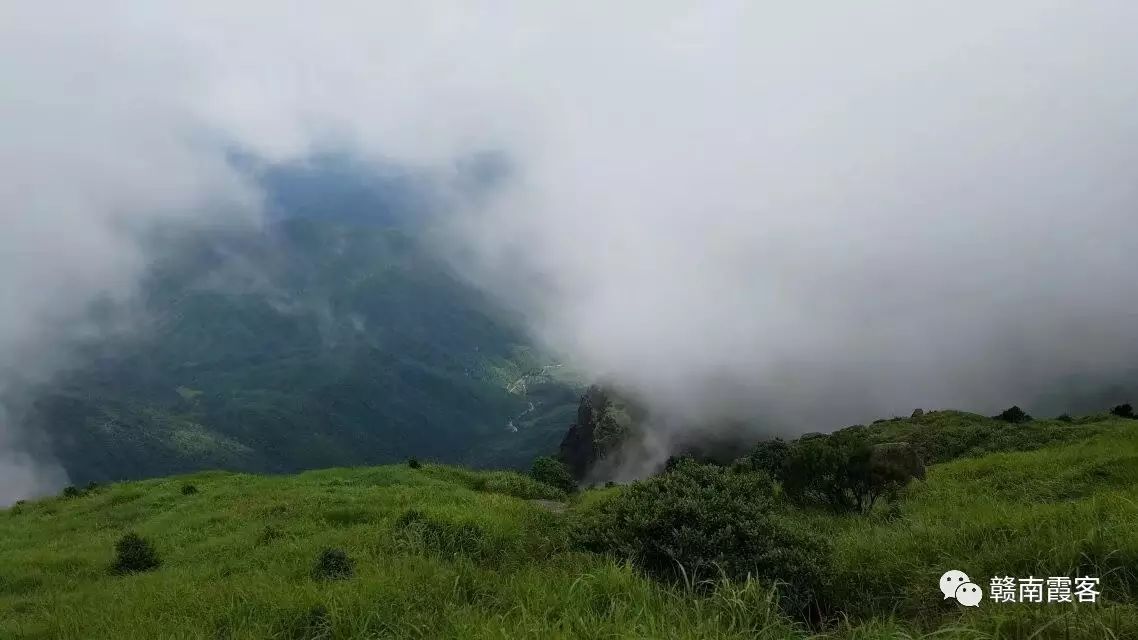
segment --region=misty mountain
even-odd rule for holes
[[[516,319],[461,282],[425,248],[408,212],[421,205],[405,179],[367,181],[357,167],[333,163],[317,166],[276,168],[264,177],[278,214],[263,230],[172,232],[155,239],[159,256],[131,306],[96,305],[92,317],[110,327],[79,347],[73,367],[35,390],[20,419],[44,437],[46,451],[60,460],[73,482],[149,476],[206,468],[281,472],[306,468],[389,462],[410,456],[476,465],[525,466],[537,454],[554,449],[575,409],[579,390],[557,362],[529,347]],[[321,192],[332,205],[317,207]]]
[[[379,166],[342,153],[326,153],[300,161],[261,165],[253,159],[237,157],[235,161],[256,177],[266,196],[266,213],[271,220],[283,220],[296,218],[376,226],[414,227],[417,217],[430,208],[430,186],[427,179],[410,169],[391,165]]]
[[[32,451],[59,460],[74,482],[150,476],[209,468],[281,472],[317,467],[390,462],[410,456],[482,466],[526,467],[534,457],[554,452],[571,424],[583,424],[577,408],[582,386],[565,365],[531,347],[520,328],[524,323],[454,274],[435,248],[425,247],[422,214],[430,209],[428,181],[410,171],[364,165],[345,156],[326,156],[302,163],[262,166],[255,173],[267,196],[268,223],[262,228],[167,229],[151,241],[154,260],[136,298],[127,305],[104,300],[92,308],[91,322],[101,328],[77,348],[69,368],[5,405],[19,410],[13,416],[39,438]],[[1040,415],[1095,411],[1136,397],[1138,374],[1124,376],[1072,377],[1038,398],[1014,399]],[[769,430],[763,423],[722,427],[698,421],[644,460],[658,462],[671,453]],[[467,186],[491,184],[502,166],[484,157],[465,166]],[[813,407],[825,415],[840,413],[820,396]],[[816,424],[812,429],[827,432],[840,424]]]

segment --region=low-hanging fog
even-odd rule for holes
[[[104,297],[128,298],[152,256],[142,238],[156,226],[258,224],[260,195],[231,160],[237,154],[264,162],[295,161],[329,148],[361,157],[445,174],[466,158],[488,152],[506,159],[509,171],[487,198],[443,189],[447,213],[435,221],[440,244],[459,272],[524,313],[534,337],[590,375],[625,387],[678,425],[761,416],[773,429],[817,430],[921,406],[991,410],[1027,401],[1061,375],[1122,371],[1138,356],[1138,251],[1133,244],[1138,198],[1138,6],[1128,1],[878,2],[855,3],[695,2],[559,3],[374,2],[6,3],[0,8],[0,302],[0,397],[18,403],[19,386],[67,366],[66,342],[91,328],[80,321],[87,304]],[[60,483],[60,472],[45,460],[30,461],[36,438],[0,413],[0,500]]]

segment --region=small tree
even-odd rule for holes
[[[412,469],[417,469],[421,468],[421,463],[413,456],[408,458],[407,462],[407,466]]]
[[[923,477],[924,469],[914,450],[903,443],[870,446],[862,437],[841,437],[836,435],[796,442],[789,450],[778,476],[788,496],[797,502],[822,504],[836,511],[855,511],[865,513],[871,510],[878,500],[895,493],[915,478]]]
[[[1056,420],[1061,422],[1068,423],[1072,423],[1074,420],[1072,416],[1066,413],[1063,413],[1056,418]]]
[[[995,419],[1014,424],[1018,424],[1030,422],[1034,419],[1033,418],[1017,406],[1013,406],[994,417]]]
[[[63,497],[68,498],[76,498],[82,496],[82,491],[73,485],[65,487],[62,493]]]
[[[116,560],[112,567],[112,572],[118,574],[124,574],[148,571],[161,565],[158,556],[152,545],[145,539],[133,532],[129,532],[120,538],[116,544]]]
[[[853,510],[855,506],[851,489],[852,474],[850,468],[852,452],[844,449],[829,438],[821,437],[798,441],[789,451],[778,477],[782,482],[784,490],[789,497],[800,503],[812,502],[825,505],[837,511]]]
[[[181,495],[194,495],[198,493],[197,485],[190,484],[186,484],[181,487]]]
[[[1118,417],[1130,419],[1135,419],[1135,416],[1133,408],[1129,403],[1124,404],[1112,408],[1111,414]]]
[[[557,458],[550,456],[543,456],[535,459],[531,468],[530,475],[533,479],[560,489],[568,493],[576,491],[577,485],[567,465]]]
[[[925,466],[918,452],[910,443],[902,442],[874,444],[868,448],[867,474],[867,483],[862,493],[865,510],[872,508],[874,501],[882,497],[891,497],[914,479],[924,479],[926,474]]]

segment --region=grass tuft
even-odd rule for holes
[[[342,580],[350,578],[354,575],[355,562],[344,550],[336,548],[324,548],[318,556],[312,570],[312,577],[316,580]]]

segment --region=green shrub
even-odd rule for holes
[[[573,526],[572,541],[579,548],[630,560],[647,572],[660,578],[680,580],[692,585],[719,578],[742,579],[750,575],[766,582],[783,584],[784,605],[800,614],[812,609],[825,580],[828,551],[825,541],[797,528],[777,511],[771,478],[759,473],[735,473],[717,466],[686,462],[678,464],[672,472],[631,484],[615,496],[582,511]]]
[[[160,565],[160,559],[150,542],[133,532],[129,532],[121,537],[116,544],[116,559],[111,571],[116,574],[127,574],[152,570]]]
[[[1066,423],[1072,423],[1075,421],[1071,415],[1066,413],[1059,415],[1055,420]]]
[[[776,439],[759,442],[746,457],[752,470],[766,472],[775,478],[779,475],[789,453],[789,446],[784,440]]]
[[[906,443],[888,443],[871,446],[859,431],[845,431],[826,437],[799,441],[787,450],[777,476],[782,482],[786,494],[799,503],[813,503],[823,505],[840,512],[846,511],[869,512],[879,499],[891,496],[915,478],[924,476],[924,466],[914,448]]]
[[[190,484],[186,484],[181,487],[181,495],[194,495],[198,493],[197,485]]]
[[[407,466],[412,469],[417,469],[421,468],[421,463],[417,459],[417,458],[412,456],[408,458],[407,462]]]
[[[1134,413],[1133,408],[1129,403],[1116,406],[1112,408],[1110,413],[1115,416],[1123,418],[1132,419],[1136,417]]]
[[[1102,427],[1080,428],[1075,426],[1101,422],[1108,419],[1105,413],[1099,416],[1073,417],[1070,423],[1048,421],[1023,423],[1007,429],[1007,423],[996,421],[992,418],[955,411],[926,412],[919,425],[908,419],[899,423],[886,423],[868,428],[867,439],[873,443],[908,442],[916,449],[925,464],[936,464],[963,458],[972,458],[995,452],[1027,451],[1067,442],[1086,440],[1102,432]]]
[[[1020,424],[1030,422],[1033,420],[1032,416],[1023,411],[1019,406],[1013,406],[1005,410],[995,417],[995,419],[1014,424]]]
[[[664,472],[670,472],[680,465],[690,462],[700,464],[706,464],[728,468],[739,461],[732,458],[740,452],[737,443],[729,443],[712,442],[701,448],[693,446],[682,454],[670,456],[665,462]]]
[[[852,491],[852,476],[853,472],[851,458],[855,454],[850,448],[840,446],[829,438],[815,438],[808,440],[800,440],[790,449],[778,476],[787,495],[799,503],[814,503],[826,505],[838,511],[854,509],[855,497]]]
[[[666,460],[663,469],[663,473],[669,473],[676,469],[680,464],[686,461],[691,461],[691,459],[684,456],[671,455]]]
[[[84,493],[91,493],[95,492],[100,488],[97,482],[91,481],[86,485],[84,489]]]
[[[557,488],[567,493],[571,493],[577,490],[577,484],[565,463],[553,456],[544,456],[535,459],[530,471],[530,477],[537,481]]]
[[[75,498],[80,497],[83,495],[82,491],[73,485],[65,487],[61,495],[65,498]]]
[[[341,580],[351,578],[354,574],[354,560],[348,556],[346,552],[337,548],[326,548],[319,554],[312,570],[312,577],[316,580]]]

